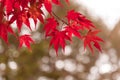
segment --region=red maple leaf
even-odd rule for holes
[[[76,26],[72,27],[70,26],[66,26],[65,28],[65,32],[66,31],[68,36],[69,36],[71,39],[72,35],[74,35],[79,38],[81,39],[81,35]]]
[[[1,24],[4,17],[4,11],[3,13],[4,9],[4,7],[1,2],[0,11],[0,22]]]
[[[60,45],[61,46],[63,50],[64,50],[66,42],[66,40],[72,41],[71,40],[69,37],[69,36],[66,35],[66,31],[62,31],[54,30],[53,32],[48,35],[52,37],[52,38],[50,42],[50,46],[53,45],[55,50],[56,50],[56,54]]]
[[[45,33],[46,31],[46,36],[55,29],[56,29],[57,25],[58,27],[58,22],[53,18],[49,18],[48,17],[47,22],[44,27]]]
[[[46,9],[50,14],[52,10],[52,6],[51,1],[53,0],[44,0],[44,5]]]
[[[4,22],[0,24],[0,36],[8,45],[8,32],[14,35],[15,37],[15,34],[12,29],[8,23],[9,22]]]
[[[15,0],[5,0],[5,4],[7,15],[8,15],[12,12],[14,1]]]
[[[18,26],[18,30],[20,33],[21,28],[23,23],[27,25],[27,27],[31,30],[29,19],[28,12],[26,10],[22,10],[22,11],[18,9],[14,11],[13,14],[13,15],[10,20],[10,23],[13,23],[16,19],[17,28]]]
[[[30,50],[31,50],[30,43],[34,43],[34,42],[30,36],[31,35],[26,34],[19,37],[19,47],[20,49],[23,45],[24,43],[26,47]]]
[[[19,1],[19,3],[23,8],[28,7],[28,3],[32,0],[17,0],[18,3]]]
[[[56,4],[57,5],[62,6],[62,3],[61,5],[60,0],[44,0],[44,5],[47,11],[50,13],[52,12],[52,3]],[[67,3],[69,3],[69,0],[66,0]]]
[[[84,28],[82,29],[87,28],[88,30],[91,29],[91,27],[95,28],[95,27],[90,20],[86,19],[87,18],[80,13],[73,11],[75,10],[70,10],[69,12],[68,10],[67,16],[66,16],[68,20],[68,21],[70,25],[72,21],[77,22],[77,24],[80,24],[78,25]]]
[[[81,38],[80,30],[82,30],[82,27],[77,24],[78,23],[74,21],[72,22],[71,23],[69,26],[65,26],[65,30],[70,38],[72,37],[72,34],[79,38],[80,40]]]
[[[92,42],[96,48],[101,52],[102,50],[100,46],[99,42],[104,42],[102,39],[95,35],[97,34],[101,31],[99,30],[93,30],[95,31],[90,30],[87,34],[87,35],[83,37],[84,39],[84,49],[88,46],[92,52],[93,54],[94,52],[92,46]]]
[[[60,0],[52,0],[52,1],[54,4],[62,6],[60,2]]]
[[[28,11],[28,13],[29,17],[33,19],[36,26],[37,20],[37,19],[43,23],[44,23],[43,16],[42,17],[43,13],[41,9],[40,9],[42,6],[35,4],[31,5],[31,6]]]

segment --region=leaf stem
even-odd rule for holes
[[[52,11],[52,14],[58,19],[67,25],[70,25],[68,23],[63,20],[59,17]]]

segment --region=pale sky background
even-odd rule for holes
[[[120,18],[120,0],[74,0],[81,4],[85,6],[86,8],[87,6],[87,8],[90,12],[91,14],[99,17],[104,20],[102,21],[105,21],[105,23],[108,27],[111,31],[112,30],[114,26],[118,21]]]

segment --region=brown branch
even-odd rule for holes
[[[68,23],[63,20],[59,17],[52,11],[52,13],[57,19],[61,21],[67,25],[70,25]]]

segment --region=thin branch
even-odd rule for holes
[[[69,24],[60,18],[52,11],[52,14],[58,19],[67,25],[69,25]]]

